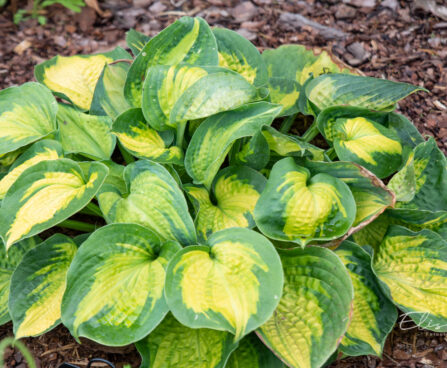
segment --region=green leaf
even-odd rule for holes
[[[203,328],[199,329],[191,329],[181,324],[169,313],[158,327],[148,336],[135,344],[142,358],[142,362],[140,368],[160,368],[164,367],[189,368],[224,368],[231,352],[235,349],[237,345],[233,343],[231,334],[227,332]]]
[[[260,170],[264,168],[268,164],[270,157],[270,148],[266,139],[260,130],[258,131],[244,144],[239,152],[235,154],[233,162],[230,163],[233,165],[247,166],[256,170]]]
[[[14,163],[10,168],[8,172],[0,181],[0,199],[4,198],[9,188],[26,169],[42,161],[53,160],[63,157],[63,153],[62,148],[59,142],[51,140],[42,140],[31,145]]]
[[[230,149],[233,142],[241,137],[251,136],[260,131],[264,125],[270,125],[281,109],[278,105],[274,105],[266,102],[259,102],[245,105],[235,110],[224,112],[213,116],[205,120],[195,132],[186,152],[185,159],[185,166],[188,173],[194,180],[195,183],[203,183],[208,189]]]
[[[272,317],[258,329],[257,333],[265,344],[290,367],[297,368],[314,368],[321,367],[336,349],[341,339],[347,330],[350,318],[351,304],[353,300],[353,287],[347,271],[340,259],[330,250],[317,247],[309,247],[304,249],[296,249],[292,251],[282,251],[281,256],[285,277],[284,291],[278,307]]]
[[[142,112],[140,108],[134,108],[128,110],[117,117],[113,124],[113,132],[118,138],[123,147],[133,155],[140,158],[147,158],[160,163],[171,163],[179,165],[183,165],[183,151],[177,146],[168,147],[174,138],[173,131],[169,130],[164,132],[158,132],[147,124]]]
[[[387,231],[389,224],[389,220],[387,215],[382,214],[368,225],[356,232],[352,234],[353,240],[358,244],[362,246],[369,246],[375,249],[380,245]]]
[[[262,343],[257,336],[253,333],[242,339],[238,347],[231,355],[225,368],[285,368],[286,366]]]
[[[413,93],[417,91],[426,91],[424,88],[403,83],[382,79],[345,74],[325,74],[314,79],[306,86],[305,91],[307,97],[314,106],[319,110],[323,110],[328,107],[340,105],[356,106],[376,110],[393,110],[395,103]]]
[[[268,86],[270,94],[270,99],[272,103],[279,104],[283,107],[279,116],[286,116],[298,113],[299,111],[298,101],[301,91],[301,87],[299,83],[293,80],[282,78],[277,78],[271,77],[268,81]]]
[[[253,212],[256,204],[265,186],[266,180],[264,176],[256,171],[249,168],[241,166],[242,167],[228,167],[220,171],[213,182],[210,193],[206,188],[189,184],[185,185],[184,189],[193,203],[196,210],[196,227],[200,238],[206,240],[208,236],[215,232],[233,227],[252,228],[256,225],[253,218]]]
[[[141,107],[143,82],[147,71],[152,67],[158,65],[174,65],[182,62],[194,65],[218,65],[218,57],[216,41],[208,24],[201,18],[182,17],[154,37],[143,47],[131,66],[126,82],[124,91],[126,98],[133,107]]]
[[[354,289],[353,316],[346,333],[342,340],[340,349],[344,354],[353,356],[366,355],[375,355],[381,357],[385,341],[388,335],[392,329],[397,319],[397,311],[393,304],[387,298],[381,290],[377,280],[371,268],[371,256],[357,244],[345,240],[334,252],[341,258],[348,271],[352,281]]]
[[[174,128],[188,120],[204,118],[222,111],[231,110],[258,98],[257,89],[249,83],[240,75],[230,70],[219,67],[203,67],[184,64],[178,64],[173,66],[154,66],[149,69],[143,86],[143,112],[148,122],[154,129],[163,130]]]
[[[151,38],[143,33],[139,32],[134,29],[130,29],[126,34],[126,43],[127,45],[131,50],[134,56],[137,56],[143,48]]]
[[[258,87],[266,84],[268,79],[266,66],[258,50],[252,43],[236,32],[228,29],[220,28],[215,28],[212,30],[217,42],[219,57],[219,66],[227,68],[240,74],[250,83]]]
[[[99,189],[107,174],[108,170],[106,166],[98,162],[92,163],[89,174],[85,176],[77,163],[71,160],[63,158],[55,160],[40,162],[25,170],[9,189],[3,201],[0,210],[0,232],[6,248],[22,239],[30,237],[54,226],[71,216],[87,205]]]
[[[176,181],[162,165],[146,160],[141,160],[127,166],[123,174],[128,188],[129,194],[125,196],[109,187],[105,187],[98,196],[99,205],[108,223],[136,223],[146,227],[154,232],[163,240],[174,240],[183,245],[195,244],[196,236],[193,221],[189,214],[186,200]]]
[[[92,159],[105,160],[110,159],[116,144],[116,139],[111,133],[112,122],[110,118],[105,116],[96,116],[83,113],[69,105],[59,104],[59,108],[57,116],[59,133],[59,138],[65,153],[78,153]]]
[[[402,169],[393,176],[388,183],[388,187],[396,194],[396,200],[400,202],[410,202],[414,198],[416,191],[416,179],[414,163],[414,151],[409,154],[408,158]]]
[[[35,76],[38,82],[42,83],[55,93],[55,95],[71,102],[83,110],[89,110],[93,97],[95,87],[105,65],[119,59],[129,59],[130,55],[123,49],[119,47],[107,53],[88,55],[78,55],[66,57],[58,55],[49,60],[35,66]]]
[[[66,275],[71,262],[77,250],[77,246],[70,237],[60,234],[56,234],[28,252],[14,271],[11,282],[9,304],[9,308],[13,321],[15,338],[19,339],[28,336],[38,336],[52,329],[60,323],[62,298],[66,287]]]
[[[235,334],[234,341],[238,340],[264,323],[271,316],[277,305],[281,296],[283,283],[283,275],[279,257],[271,243],[260,234],[248,229],[232,228],[212,234],[208,240],[209,246],[190,246],[177,253],[168,266],[165,292],[168,305],[177,320],[186,326],[193,328],[210,328],[228,331]]]
[[[398,208],[388,209],[386,213],[389,223],[400,225],[414,231],[419,231],[423,229],[428,229],[439,234],[445,239],[447,238],[447,211],[438,211],[434,212],[425,210]]]
[[[291,157],[278,161],[273,167],[265,189],[261,195],[255,208],[254,215],[257,226],[265,235],[271,238],[284,241],[293,241],[303,246],[314,240],[332,240],[342,236],[350,229],[355,219],[356,205],[352,194],[348,186],[339,179],[327,174],[321,173],[313,175],[304,167],[297,165]]]
[[[131,107],[124,96],[124,85],[130,65],[126,62],[121,62],[111,65],[106,64],[103,69],[96,85],[90,109],[90,114],[95,115],[107,115],[113,119],[115,119],[118,115],[127,110]]]
[[[416,233],[402,227],[393,225],[389,227],[388,232],[373,257],[373,269],[380,281],[384,291],[397,306],[401,310],[419,326],[425,329],[438,332],[447,332],[447,242],[439,235],[429,230],[423,230]]]
[[[7,251],[2,242],[0,240],[0,308],[0,325],[3,325],[11,320],[11,318],[8,306],[10,291],[10,284],[12,275],[14,271],[24,255],[31,249],[35,247],[42,240],[36,236],[31,238],[25,239],[16,244]]]
[[[8,153],[26,145],[36,141],[48,135],[56,130],[56,119],[57,105],[56,101],[47,88],[37,83],[30,82],[18,87],[11,87],[0,91],[0,154]]]
[[[175,242],[162,243],[153,232],[137,224],[112,224],[96,230],[80,247],[67,274],[67,287],[62,302],[62,321],[76,339],[83,336],[105,345],[114,346],[128,345],[145,337],[160,323],[168,311],[163,293],[166,267],[170,259],[181,247]]]

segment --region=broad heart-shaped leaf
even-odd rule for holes
[[[27,336],[38,336],[58,325],[61,317],[61,304],[66,285],[66,273],[78,248],[71,238],[61,234],[56,234],[28,252],[14,271],[11,281],[9,304],[9,308],[13,322],[15,338],[19,339]]]
[[[243,144],[239,152],[234,155],[234,161],[229,161],[233,165],[247,166],[256,170],[260,170],[264,168],[268,164],[270,157],[270,148],[268,143],[261,131],[258,131],[249,139]]]
[[[140,108],[132,108],[118,116],[114,122],[112,131],[118,138],[123,147],[133,155],[140,158],[147,158],[160,163],[171,163],[179,165],[183,165],[183,151],[177,146],[167,147],[172,143],[174,136],[172,129],[162,132],[158,132],[147,124],[142,112]]]
[[[233,340],[237,341],[267,321],[277,306],[282,293],[283,281],[283,273],[279,257],[270,241],[260,234],[248,229],[232,228],[212,234],[208,240],[209,246],[190,246],[177,253],[170,262],[167,271],[165,292],[168,305],[177,320],[186,326],[193,328],[209,328],[228,331],[236,335]]]
[[[56,121],[57,103],[55,99],[47,88],[37,83],[29,82],[17,87],[11,87],[0,91],[0,154],[8,153],[42,138],[48,135],[56,130]]]
[[[426,91],[424,88],[408,84],[383,79],[345,74],[324,74],[314,79],[307,84],[305,90],[306,96],[318,112],[332,106],[345,105],[362,107],[374,110],[393,110],[395,103],[413,93],[417,91]]]
[[[241,340],[238,347],[231,355],[225,368],[284,368],[286,367],[259,339],[254,332]]]
[[[3,201],[0,210],[0,232],[6,248],[22,239],[30,237],[54,226],[71,216],[87,205],[99,189],[107,174],[108,170],[106,166],[98,162],[91,163],[89,174],[85,176],[77,163],[68,159],[62,158],[58,160],[42,161],[27,169],[23,173],[9,189]]]
[[[165,275],[165,270],[170,259],[181,248],[179,244],[171,241],[164,243],[151,231],[137,224],[111,224],[96,230],[80,247],[68,271],[66,291],[62,301],[62,321],[76,339],[83,336],[105,345],[114,346],[126,345],[139,340],[146,336],[157,326],[167,313],[168,309],[163,295]]]
[[[261,195],[255,208],[254,215],[257,226],[265,235],[271,238],[284,241],[293,241],[303,246],[314,240],[332,240],[342,236],[347,232],[355,220],[356,208],[354,198],[348,186],[339,179],[329,175],[321,173],[313,175],[304,167],[297,165],[292,157],[279,160],[273,167],[265,189]]]
[[[212,30],[217,42],[219,59],[219,66],[227,68],[241,74],[248,82],[257,86],[262,86],[266,84],[268,79],[267,70],[264,61],[256,47],[252,43],[236,32],[228,29],[220,28],[215,28]]]
[[[103,69],[96,85],[90,109],[90,114],[95,115],[107,115],[114,120],[117,116],[131,107],[124,96],[124,85],[130,65],[126,62],[119,62],[119,63],[111,65],[106,64]]]
[[[200,238],[204,240],[212,233],[232,227],[253,228],[255,224],[253,217],[253,212],[256,204],[266,184],[266,180],[264,176],[255,170],[242,166],[239,167],[231,166],[220,171],[213,182],[210,193],[206,188],[190,184],[186,184],[184,188],[196,210],[196,227]]]
[[[12,274],[24,255],[31,249],[37,245],[42,240],[36,236],[21,241],[10,248],[7,252],[4,246],[0,241],[0,304],[0,326],[10,321],[11,319],[8,306],[10,290],[10,285]]]
[[[187,368],[221,368],[228,367],[226,363],[230,354],[237,346],[233,341],[233,336],[228,332],[202,328],[200,329],[192,329],[185,326],[180,323],[169,313],[156,329],[148,336],[135,344],[142,358],[142,362],[140,368],[162,368],[166,367]]]
[[[445,156],[437,146],[434,139],[430,138],[428,141],[420,144],[414,149],[414,156],[407,161],[406,166],[401,170],[406,171],[410,170],[411,172],[404,173],[400,172],[395,175],[414,175],[415,186],[413,198],[407,202],[398,202],[396,208],[436,211],[447,211],[447,161]]]
[[[126,43],[127,45],[131,50],[134,56],[137,56],[143,48],[151,38],[143,33],[139,32],[134,29],[130,29],[126,34]]]
[[[379,247],[386,233],[389,226],[389,219],[387,215],[382,214],[369,224],[358,231],[352,234],[352,238],[355,242],[361,246],[369,246],[376,250],[378,246]]]
[[[265,344],[290,367],[297,368],[320,368],[336,349],[348,327],[353,297],[353,288],[347,271],[340,259],[330,250],[318,247],[309,247],[304,249],[296,249],[292,251],[282,251],[281,256],[285,277],[284,291],[278,307],[272,317],[258,329],[257,333]]]
[[[286,116],[294,114],[299,112],[298,100],[301,91],[301,87],[299,83],[293,80],[282,78],[276,78],[272,77],[268,79],[268,84],[270,100],[273,103],[279,104],[283,107],[279,116]]]
[[[174,65],[182,62],[194,65],[218,65],[218,56],[216,40],[211,30],[206,21],[201,18],[182,17],[153,38],[143,47],[131,66],[126,82],[124,92],[127,100],[135,107],[141,107],[141,97],[144,78],[148,69],[156,65]]]
[[[345,336],[342,340],[340,349],[344,354],[357,356],[360,355],[372,355],[381,356],[386,337],[392,329],[397,319],[397,311],[393,304],[387,298],[383,293],[371,268],[371,257],[368,253],[355,243],[348,241],[344,241],[335,251],[347,268],[353,284],[354,290],[353,316]]]
[[[385,211],[389,207],[395,206],[395,198],[393,193],[389,191],[385,184],[374,175],[362,167],[352,162],[331,162],[331,163],[311,161],[307,160],[302,164],[310,170],[312,175],[323,173],[333,176],[340,179],[348,185],[353,195],[356,205],[356,215],[353,227],[348,232],[349,235],[353,233],[372,221]]]
[[[270,125],[281,109],[280,106],[264,102],[257,102],[245,105],[237,109],[231,111],[227,111],[210,117],[203,122],[195,132],[186,152],[185,159],[185,167],[188,173],[193,179],[195,183],[203,183],[208,189],[230,149],[233,142],[241,137],[251,136],[260,131],[264,125]]]
[[[375,174],[380,178],[384,178],[397,171],[402,163],[402,146],[394,132],[371,120],[361,117],[349,119],[337,119],[334,129],[337,135],[333,137],[334,148],[339,159],[343,161],[349,161],[358,163]]]
[[[300,137],[284,134],[269,126],[263,126],[262,132],[268,143],[270,150],[281,156],[305,157],[309,156],[311,159],[320,161],[324,160],[324,150],[319,148],[299,139]]]
[[[106,53],[90,55],[79,55],[66,57],[58,55],[49,60],[35,66],[35,76],[37,81],[45,85],[54,92],[57,96],[67,100],[84,110],[88,110],[90,107],[96,84],[105,65],[119,59],[129,59],[130,55],[123,49],[118,47],[113,50]]]
[[[373,256],[373,269],[380,281],[384,291],[396,305],[400,309],[418,325],[425,329],[440,332],[447,332],[447,242],[439,235],[429,230],[423,230],[416,233],[402,227],[393,225],[389,227],[387,234]]]
[[[59,142],[52,140],[43,140],[35,143],[28,148],[14,163],[9,170],[9,171],[0,181],[0,199],[3,199],[10,187],[25,170],[41,161],[54,160],[62,157],[63,153],[62,148]]]
[[[281,78],[297,82],[302,86],[311,75],[315,77],[323,73],[330,73],[349,72],[333,61],[327,52],[319,50],[307,50],[303,45],[284,45],[275,49],[267,50],[263,52],[262,56],[267,66],[268,74],[270,78]]]
[[[215,66],[195,66],[187,64],[178,64],[173,66],[154,66],[149,69],[144,84],[142,109],[148,123],[157,130],[166,130],[170,128],[175,128],[179,125],[184,124],[186,120],[204,118],[222,111],[231,110],[258,98],[258,90],[240,75],[228,69]]]
[[[186,200],[176,181],[162,165],[146,160],[141,160],[127,166],[123,173],[128,189],[129,194],[125,196],[107,185],[98,196],[99,205],[106,218],[107,222],[122,223],[132,222],[142,225],[153,231],[163,240],[174,240],[183,245],[196,244],[196,234],[192,218],[189,214]]]
[[[116,144],[116,138],[111,132],[112,121],[108,116],[102,116],[88,115],[69,105],[59,104],[59,108],[57,116],[58,124],[58,136],[65,153],[78,153],[92,159],[106,160],[110,159]]]

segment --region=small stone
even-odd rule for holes
[[[341,5],[337,7],[337,10],[335,14],[335,18],[338,19],[351,19],[355,17],[356,15],[356,11],[353,7],[343,4],[339,4]]]
[[[402,350],[395,350],[393,353],[393,358],[400,360],[406,360],[411,358],[411,354]]]
[[[161,13],[167,9],[166,5],[165,5],[160,1],[158,1],[149,7],[149,11],[155,14]]]
[[[380,4],[382,7],[390,9],[395,12],[399,8],[399,4],[397,0],[383,0]]]
[[[365,50],[363,44],[359,42],[355,42],[345,47],[349,54],[345,54],[345,58],[348,63],[353,66],[358,66],[370,58],[371,54]]]
[[[15,352],[13,356],[15,361],[17,362],[15,363],[21,363],[23,359],[23,357],[21,353],[19,352]]]
[[[435,37],[433,38],[429,38],[428,41],[429,45],[433,48],[437,48],[438,47],[441,45],[441,38],[439,37]]]
[[[142,8],[146,8],[154,1],[150,0],[133,0],[133,5],[136,7]]]
[[[237,30],[236,32],[242,36],[250,41],[252,41],[257,38],[257,35],[255,33],[251,32],[246,29],[240,28],[242,29]]]
[[[344,3],[355,6],[355,7],[359,7],[372,8],[376,6],[376,0],[343,0],[343,4]]]
[[[31,42],[26,39],[24,40],[23,40],[18,44],[14,47],[14,52],[19,55],[22,55],[32,44]]]
[[[246,1],[241,3],[231,10],[231,13],[235,20],[239,22],[242,22],[250,20],[256,15],[258,11],[257,7],[250,2]]]
[[[59,35],[54,38],[54,42],[57,43],[55,44],[61,47],[65,47],[67,44],[67,42],[64,36]]]

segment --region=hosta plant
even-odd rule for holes
[[[447,160],[432,138],[423,138],[409,120],[395,111],[398,101],[423,87],[362,76],[331,58],[326,52],[316,52],[294,44],[260,53],[250,42],[231,30],[210,27],[203,19],[183,17],[151,39],[131,29],[126,40],[133,55],[121,48],[95,55],[58,56],[35,67],[36,81],[0,91],[0,233],[3,243],[0,267],[0,319],[3,324],[12,319],[16,339],[40,335],[63,323],[76,339],[85,337],[105,345],[120,346],[135,343],[142,356],[142,367],[261,368],[273,367],[312,368],[324,366],[331,357],[370,354],[381,356],[386,338],[395,323],[399,309],[422,328],[447,332]]]

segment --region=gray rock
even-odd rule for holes
[[[384,0],[379,4],[383,7],[391,9],[393,11],[397,11],[398,7],[399,9],[399,4],[397,0]]]
[[[376,0],[343,0],[343,3],[351,5],[358,7],[365,7],[372,8],[376,6]]]
[[[246,1],[241,3],[232,9],[231,12],[232,16],[234,17],[236,21],[241,22],[247,21],[252,19],[257,13],[258,12],[258,8],[249,1]]]
[[[155,14],[161,13],[167,9],[166,5],[165,5],[160,1],[158,1],[149,7],[149,11]]]
[[[337,8],[335,15],[335,18],[338,19],[350,19],[355,18],[356,14],[356,9],[350,6],[344,4],[340,4]]]
[[[154,0],[133,0],[133,3],[134,7],[142,8],[146,8],[150,6],[153,1]]]

